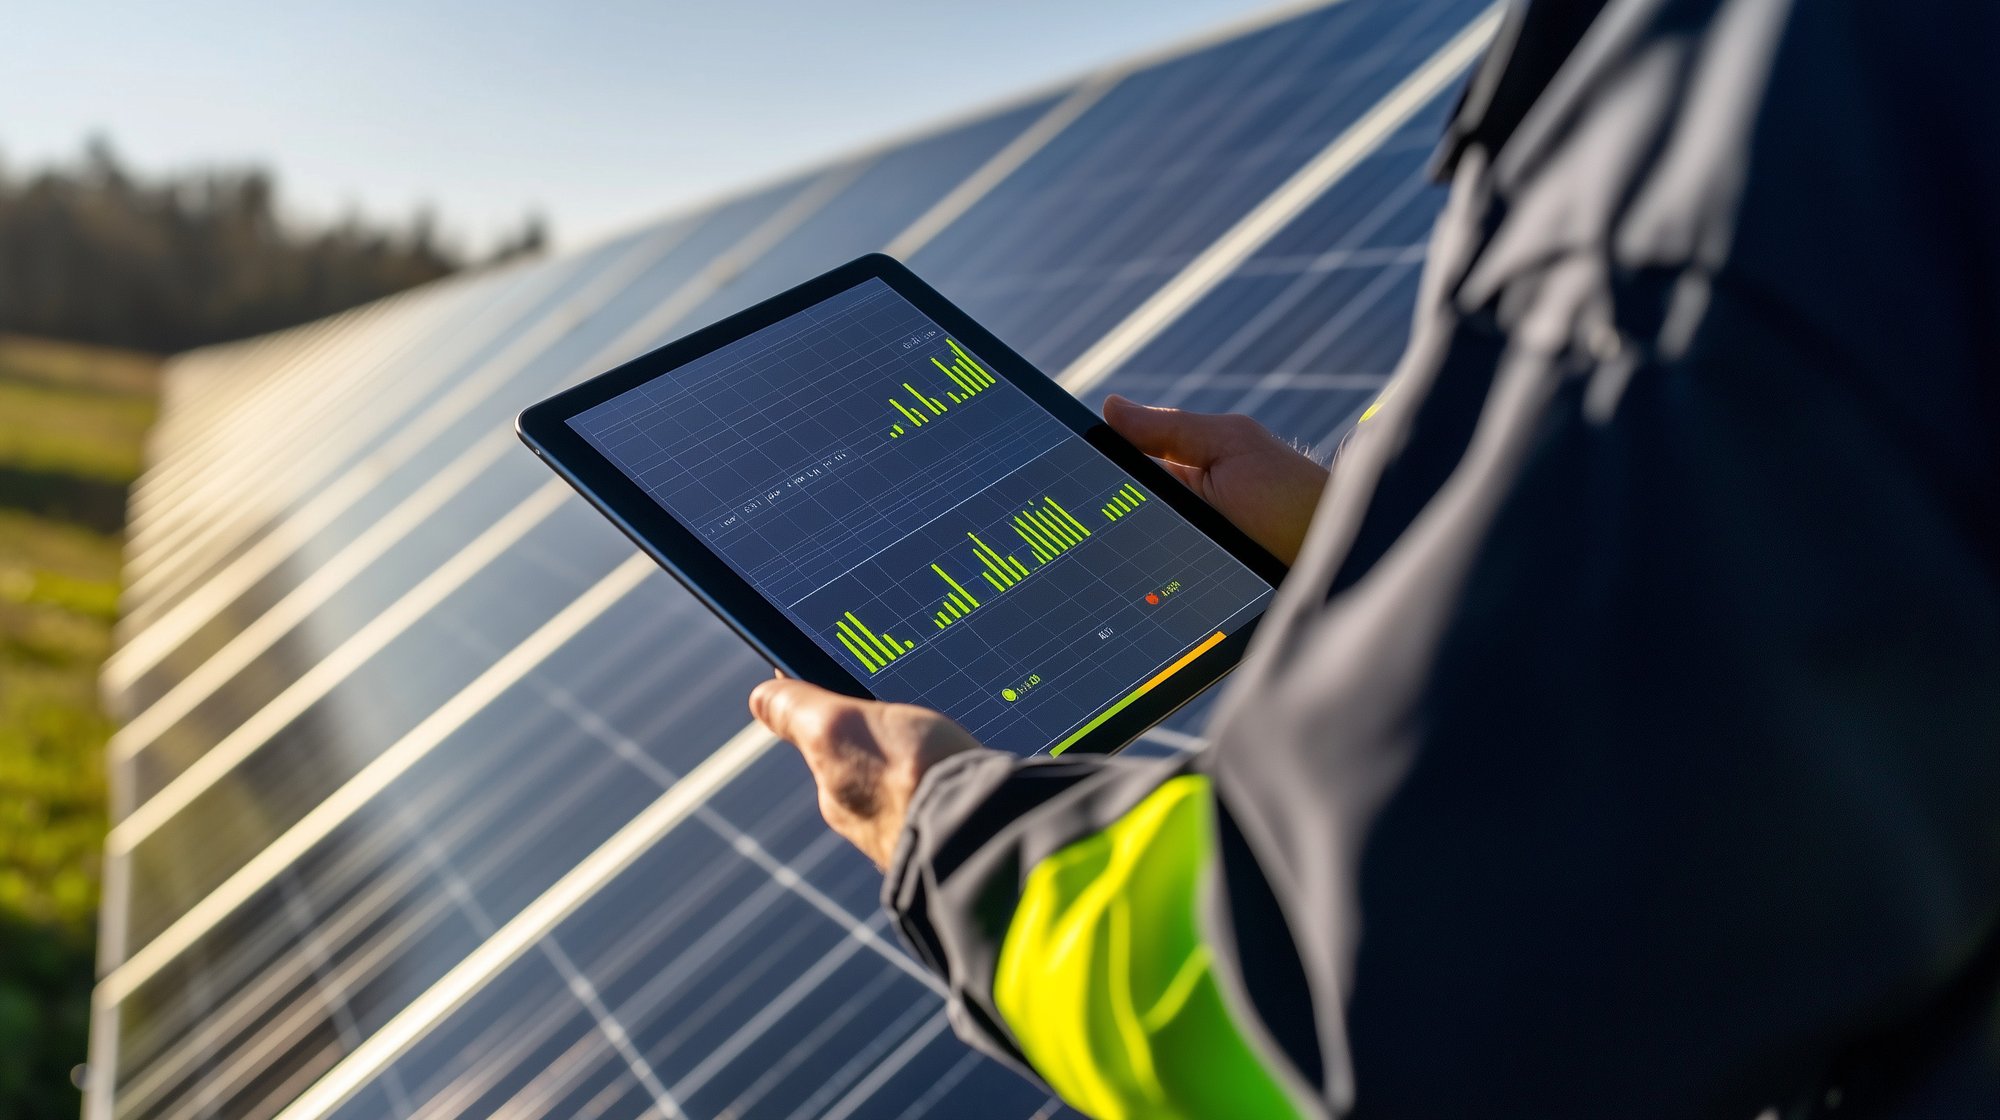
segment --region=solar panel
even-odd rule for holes
[[[1482,5],[1453,0],[1391,4],[1371,2],[1334,4],[1141,71],[1121,80],[1018,175],[908,260],[913,268],[1044,369],[1058,372],[1370,108],[1464,27]]]
[[[616,325],[620,311],[639,315],[684,286],[721,251],[789,198],[799,185],[788,184],[726,204],[699,220],[671,224],[636,241],[625,258],[607,263],[598,252],[585,262],[605,267],[619,265],[617,280],[635,264],[645,270],[617,293],[637,295],[635,303],[604,307],[604,314],[583,319],[610,295],[590,285],[504,327],[518,344],[475,354],[444,394],[403,425],[391,442],[356,462],[329,488],[301,493],[302,506],[270,529],[272,536],[244,554],[221,561],[202,586],[203,602],[177,605],[140,633],[106,666],[111,683],[136,690],[139,704],[150,703],[156,692],[201,665],[214,641],[243,627],[300,578],[298,565],[331,560],[385,521],[395,526],[443,505],[448,495],[422,487],[439,479],[470,475],[508,450],[494,435],[494,419],[507,395],[544,388],[553,378],[544,359],[561,360],[568,344],[590,335],[592,326]],[[398,362],[388,376],[416,376],[421,366]],[[192,647],[182,662],[168,661],[192,635]],[[216,617],[233,610],[241,621]],[[207,635],[198,633],[203,624],[216,625]],[[319,438],[339,440],[337,429]]]
[[[126,796],[107,862],[106,964],[93,1021],[91,1116],[332,1115],[1048,1116],[1059,1106],[950,1037],[936,985],[899,951],[874,900],[879,876],[819,823],[798,761],[744,725],[743,694],[767,669],[684,593],[511,445],[507,422],[520,405],[858,253],[888,246],[1088,397],[1109,390],[1283,418],[1302,439],[1330,439],[1379,386],[1396,355],[1435,198],[1418,173],[1456,78],[1492,17],[1463,0],[1348,0],[1106,72],[948,128],[880,147],[560,260],[444,283],[312,326],[177,359],[152,471],[133,504],[151,575],[106,683],[132,714],[114,758]],[[296,447],[308,406],[327,420],[317,448]],[[1183,720],[1153,735],[1169,748],[1192,742]],[[358,406],[372,393],[394,396],[388,419]]]
[[[354,424],[394,425],[406,395],[432,378],[449,385],[470,361],[533,318],[536,300],[554,298],[592,262],[589,254],[507,270],[480,283],[459,283],[437,298],[400,300],[392,318],[387,311],[351,326],[304,346],[270,378],[261,397],[232,411],[226,439],[216,439],[213,457],[179,486],[180,501],[157,515],[148,509],[142,521],[148,530],[131,538],[128,626],[139,627],[178,601],[207,573],[210,557],[228,557],[284,510],[277,500],[285,489],[335,476],[344,464],[318,462],[341,445],[336,434]],[[227,510],[196,519],[209,504],[186,496],[212,486],[227,487],[233,501]],[[270,470],[271,450],[302,438],[283,470]]]

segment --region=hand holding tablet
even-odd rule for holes
[[[1063,391],[891,259],[866,257],[526,410],[518,423],[523,440],[786,674],[848,695],[909,703],[943,712],[988,746],[1020,753],[1115,749],[1232,668],[1284,568]]]

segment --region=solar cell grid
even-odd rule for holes
[[[832,1107],[905,1043],[918,1040],[903,1062],[918,1056],[938,1036],[942,1005],[930,986],[888,955],[885,924],[872,907],[878,876],[794,798],[774,801],[764,791],[797,787],[803,768],[790,754],[772,751],[688,824],[676,830],[544,942],[570,960],[673,1100],[690,1115],[818,1115]],[[556,1014],[538,1022],[568,1043],[540,1072],[518,1068],[505,1077],[558,1079],[631,1062],[581,1018]],[[435,1063],[491,1078],[522,1039],[471,1039],[486,1051],[455,1048],[448,1028],[400,1060],[389,1076],[422,1083]],[[993,1115],[1026,1116],[1045,1101],[1012,1075],[985,1066],[983,1080],[1000,1092]],[[821,898],[818,905],[769,872],[775,866],[811,883]],[[895,1098],[871,1094],[866,1115],[896,1115]],[[467,1052],[490,1054],[496,1060],[460,1066]],[[897,1088],[920,1093],[929,1085],[907,1081]],[[530,956],[521,967],[539,972],[541,957]]]
[[[192,649],[178,648],[188,643],[184,641],[166,643],[153,651],[152,658],[167,657],[167,663],[163,666],[150,662],[142,667],[147,672],[123,688],[123,698],[134,714],[141,714],[159,699],[179,677],[200,664],[199,655],[213,647],[195,643]],[[240,546],[217,557],[214,565],[224,571],[249,553],[263,551],[282,542],[272,539],[268,532],[260,531],[245,538]],[[317,500],[330,491],[356,488],[359,476],[345,475],[329,488],[309,488],[310,500]],[[299,576],[298,567],[313,562],[314,556],[292,557],[292,569],[288,573],[295,581]],[[167,618],[195,608],[197,604],[184,602],[165,613]],[[205,582],[194,594],[198,598],[213,597],[214,585]],[[119,746],[130,748],[133,737],[144,735],[135,727],[130,735],[121,736]],[[145,633],[140,640],[156,645],[153,633]],[[283,466],[274,464],[269,470],[274,474],[285,474]],[[227,596],[210,606],[210,611],[227,603]]]
[[[397,311],[423,305],[438,294],[412,291],[394,295],[282,333],[257,345],[262,361],[226,388],[219,407],[187,422],[173,460],[162,463],[134,486],[136,494],[150,502],[157,502],[164,495],[176,497],[189,478],[211,467],[217,454],[226,451],[227,444],[216,439],[218,429],[242,424],[250,407],[269,398],[273,392],[291,388],[298,375],[297,360],[335,340],[354,341],[353,329],[374,323],[395,321]]]
[[[1443,189],[1428,179],[1427,164],[1455,94],[1437,96],[1347,176],[1327,191],[1239,268],[1092,391],[1093,401],[1115,391],[1141,400],[1207,411],[1242,411],[1258,416],[1286,436],[1324,447],[1385,383],[1403,346],[1428,231],[1442,202]]]
[[[297,553],[262,576],[238,581],[237,590],[218,597],[209,620],[190,624],[139,685],[172,684],[120,734],[125,753],[141,752],[236,674],[269,660],[287,640],[323,652],[357,624],[336,622],[359,611],[372,614],[402,596],[423,573],[434,572],[467,543],[468,526],[492,525],[534,485],[501,465],[507,445],[490,431],[478,450],[463,452],[445,468],[425,479],[384,514],[382,496],[362,497],[308,532],[288,532],[294,539],[284,550]],[[613,337],[623,321],[600,316],[583,322],[556,324],[564,333],[548,344],[550,364],[560,366],[563,343],[596,347]],[[517,485],[497,502],[493,485],[468,495],[467,484],[497,473],[512,477]],[[531,349],[498,372],[524,374],[536,369]],[[679,236],[670,229],[663,234],[669,245]],[[644,256],[657,259],[656,247]]]
[[[407,609],[449,594],[461,569],[447,566],[470,543],[459,520],[439,518],[421,523],[385,553],[382,561],[362,571],[303,620],[267,644],[239,670],[188,703],[184,713],[170,720],[154,720],[152,734],[133,750],[130,765],[134,787],[141,797],[152,797],[291,688],[288,704],[338,680],[327,658],[338,653],[346,660],[367,647],[394,640],[399,621],[415,622]],[[529,463],[502,461],[490,467],[492,474],[459,497],[459,513],[497,526],[542,479]],[[518,540],[554,512],[557,502],[545,502],[503,526],[488,539],[487,549]],[[316,671],[315,683],[299,683]],[[405,603],[393,617],[384,612]]]
[[[354,389],[355,379],[332,381],[318,376],[314,363],[345,360],[356,363],[356,375],[372,373],[378,363],[427,336],[435,337],[434,327],[442,321],[474,314],[490,302],[496,284],[524,273],[558,273],[574,264],[566,261],[513,269],[474,281],[462,280],[388,297],[342,315],[329,322],[288,332],[283,356],[269,355],[266,366],[246,375],[246,382],[227,409],[214,414],[197,430],[187,433],[172,468],[147,479],[144,523],[135,530],[134,562],[144,569],[161,555],[150,546],[186,518],[215,511],[185,500],[193,485],[241,465],[270,433],[258,424],[295,401],[341,401]]]
[[[633,595],[617,621],[602,620],[439,748],[366,815],[359,816],[298,864],[282,881],[322,935],[321,957],[331,993],[365,1029],[375,1027],[464,954],[471,920],[457,894],[489,913],[509,914],[602,841],[608,831],[658,793],[661,778],[692,765],[739,720],[700,719],[699,703],[711,690],[741,691],[762,674],[738,642],[719,663],[705,657],[704,643],[668,639],[714,623],[695,605],[674,595]],[[138,1079],[160,1080],[148,1070],[156,1061],[182,1065],[263,1042],[251,1029],[270,1020],[268,987],[288,992],[294,1031],[327,1017],[314,994],[300,989],[303,962],[290,951],[291,928],[274,886],[193,951],[212,960],[203,992],[179,969],[140,990],[149,1012],[128,1035]],[[441,890],[435,868],[449,866],[455,887]],[[557,684],[557,676],[577,681],[577,693]],[[149,1058],[167,1044],[177,1053]]]
[[[427,343],[424,354],[412,354],[383,371],[383,378],[410,385],[407,397],[385,401],[371,399],[345,429],[334,432],[342,456],[325,477],[337,477],[401,435],[405,424],[463,390],[467,380],[506,355],[564,328],[580,309],[593,305],[608,277],[626,277],[635,263],[654,259],[660,246],[675,244],[700,217],[692,216],[662,222],[573,255],[576,263],[571,274],[542,280],[526,269],[519,279],[504,275],[506,288],[479,299],[478,315],[448,334],[459,335],[454,346]],[[294,504],[304,491],[293,495]]]
[[[431,504],[425,514],[449,516],[449,495],[430,483],[469,474],[453,468],[466,460],[496,461],[510,448],[507,433],[515,402],[545,393],[564,377],[577,375],[577,368],[563,363],[588,361],[592,351],[576,354],[575,339],[586,332],[601,339],[599,349],[615,341],[654,305],[684,287],[704,267],[797,196],[805,184],[794,180],[719,205],[684,233],[673,231],[656,250],[655,264],[625,289],[637,298],[620,303],[609,315],[588,318],[540,348],[503,356],[488,352],[489,362],[460,377],[458,385],[408,426],[428,433],[422,441],[401,440],[356,464],[336,500],[313,494],[311,510],[293,510],[292,520],[305,529],[292,528],[283,544],[234,569],[225,565],[211,577],[234,592],[211,610],[173,623],[173,633],[185,631],[246,591],[271,600],[304,578],[299,562],[337,554],[413,504]],[[153,679],[142,678],[137,690],[142,697],[162,692],[191,668],[185,661],[171,667],[153,662]],[[656,340],[651,332],[622,346],[634,355]],[[571,308],[564,319],[567,327],[581,309]],[[169,650],[179,643],[170,635],[164,643]]]
[[[302,357],[284,384],[265,394],[269,399],[241,409],[238,426],[225,436],[226,460],[211,476],[189,485],[198,488],[172,512],[190,511],[149,556],[162,556],[131,588],[145,606],[132,615],[137,626],[179,601],[201,576],[264,532],[292,498],[318,481],[335,476],[345,464],[338,456],[348,427],[374,431],[399,421],[411,391],[440,374],[464,374],[456,356],[488,337],[503,338],[538,296],[590,267],[592,255],[579,258],[511,269],[482,284],[456,284],[453,301],[432,300],[403,309],[397,329],[353,327],[342,334],[376,341],[374,346],[329,346]],[[304,394],[294,382],[302,378],[315,385],[335,387],[339,409],[322,394]],[[231,482],[229,504],[194,499]],[[150,530],[171,519],[148,516],[143,524]]]
[[[285,720],[267,736],[251,735],[227,773],[199,786],[181,811],[164,820],[133,847],[132,946],[139,947],[432,712],[439,698],[456,694],[495,659],[487,650],[511,648],[625,558],[628,546],[582,503],[570,503],[494,558],[473,578],[348,672],[329,660],[317,664],[337,670],[296,683],[298,699],[284,703]],[[237,829],[217,828],[217,821],[235,822]],[[237,725],[261,731],[263,723]]]
[[[910,260],[913,267],[1045,369],[1057,372],[1143,299],[1476,16],[1484,5],[1460,0],[1428,0],[1415,4],[1340,3],[1125,79],[1008,184]]]
[[[675,335],[695,329],[862,254],[880,250],[948,192],[1047,113],[1064,96],[1059,94],[1035,99],[933,136],[928,136],[873,157],[845,187],[776,244],[724,278],[672,328]]]

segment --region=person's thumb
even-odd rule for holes
[[[753,716],[775,735],[798,746],[810,756],[821,749],[836,713],[853,702],[846,698],[817,686],[789,678],[772,678],[757,685],[750,694],[749,706]]]
[[[1108,424],[1140,450],[1155,458],[1205,470],[1219,458],[1242,448],[1250,422],[1239,416],[1196,413],[1173,408],[1144,406],[1114,394],[1105,399],[1103,413]]]

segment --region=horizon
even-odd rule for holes
[[[356,215],[370,223],[403,226],[425,209],[435,213],[443,242],[470,258],[484,255],[536,213],[547,222],[554,251],[572,250],[734,189],[880,141],[923,130],[1141,53],[1170,46],[1285,6],[1259,0],[1121,0],[1071,7],[1054,0],[922,10],[904,0],[869,0],[836,11],[797,0],[754,0],[724,9],[662,9],[628,0],[572,18],[515,0],[479,9],[457,0],[396,6],[380,0],[314,11],[277,10],[212,0],[175,10],[118,11],[97,0],[33,13],[0,46],[0,105],[13,105],[0,132],[0,163],[10,175],[79,162],[92,138],[103,138],[128,170],[146,179],[252,166],[274,175],[285,220],[310,229]],[[900,67],[905,31],[921,19],[918,66]],[[87,32],[94,49],[86,58],[61,48]],[[781,21],[793,33],[772,39],[762,29]]]

